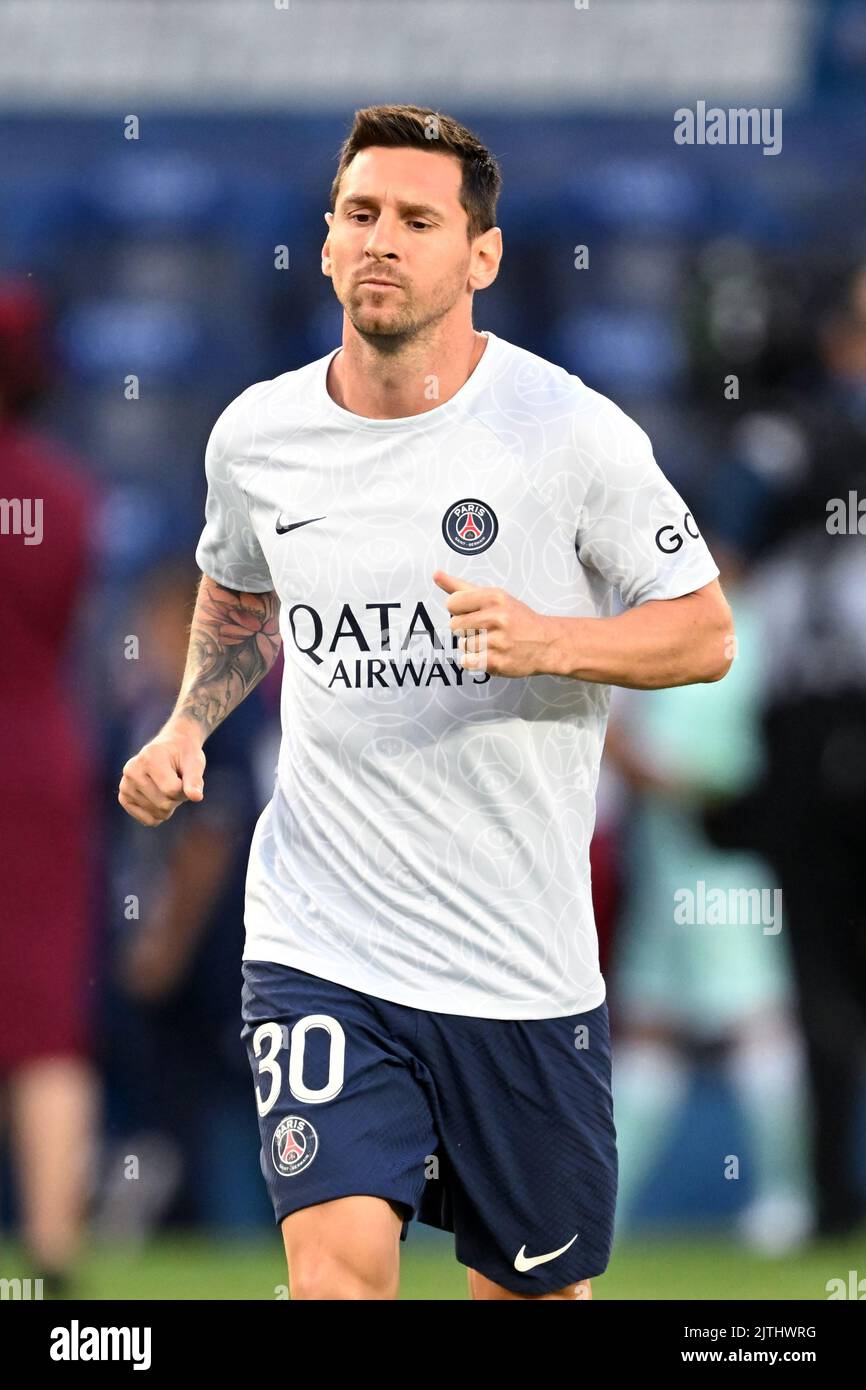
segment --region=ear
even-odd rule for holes
[[[503,251],[502,233],[500,227],[493,227],[477,238],[473,246],[472,265],[469,278],[470,287],[474,290],[486,288],[496,279]]]
[[[329,244],[331,223],[333,219],[332,213],[328,212],[324,214],[329,230],[321,250],[322,273],[330,278],[330,253]]]

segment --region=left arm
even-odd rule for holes
[[[717,578],[696,591],[674,599],[648,601],[611,618],[548,618],[555,626],[543,669],[552,674],[634,688],[649,689],[718,681],[727,674],[733,659],[733,618]]]
[[[438,570],[435,581],[450,594],[446,605],[452,616],[451,631],[461,633],[459,645],[467,669],[487,670],[491,675],[512,676],[547,674],[644,690],[720,680],[729,671],[734,651],[733,619],[717,578],[693,592],[673,599],[647,601],[611,618],[558,617],[541,615],[499,588],[474,586]]]

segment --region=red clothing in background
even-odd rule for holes
[[[26,545],[24,534],[0,534],[0,842],[0,1073],[39,1056],[89,1052],[89,1005],[93,996],[91,960],[94,908],[95,782],[66,657],[86,576],[88,552],[96,521],[96,495],[84,483],[73,459],[54,441],[24,426],[0,420],[0,495],[5,499],[42,499],[42,543]]]

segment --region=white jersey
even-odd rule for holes
[[[558,366],[487,332],[486,348],[470,377],[450,400],[411,418],[367,419],[338,406],[326,389],[326,371],[334,354],[244,390],[221,414],[207,443],[207,519],[196,553],[197,565],[218,583],[240,591],[277,591],[285,662],[281,703],[282,737],[273,794],[254,832],[247,879],[244,958],[278,962],[409,1007],[481,1017],[527,1019],[590,1011],[605,999],[591,899],[589,853],[610,687],[561,676],[502,677],[464,668],[436,569],[480,585],[499,586],[541,614],[594,619],[611,615],[615,590],[626,606],[687,594],[719,574],[683,500],[660,472],[646,434],[613,403]]]

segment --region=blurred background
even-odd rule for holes
[[[170,713],[183,667],[205,493],[203,447],[218,413],[243,387],[321,357],[341,340],[342,311],[319,267],[328,189],[355,107],[399,100],[446,110],[473,128],[502,164],[504,260],[496,285],[475,299],[474,323],[558,363],[614,399],[650,434],[659,464],[687,499],[720,567],[739,633],[732,673],[719,685],[614,695],[593,846],[593,882],[614,1036],[614,1094],[621,1163],[618,1240],[596,1298],[827,1297],[827,1280],[866,1273],[866,558],[866,184],[866,5],[860,0],[321,0],[5,0],[0,15],[0,603],[4,633],[0,698],[0,852],[0,1276],[42,1275],[48,1297],[272,1298],[286,1279],[282,1248],[259,1169],[258,1131],[239,1018],[244,876],[252,826],[273,788],[280,665],[208,743],[207,800],[154,833],[134,824],[115,801],[122,766]],[[674,111],[700,103],[776,111],[776,154],[757,144],[677,144]],[[404,1248],[403,1298],[461,1299],[467,1288],[448,1237],[414,1225]],[[675,894],[704,885],[731,904],[741,889],[781,908],[772,916],[676,921]]]

